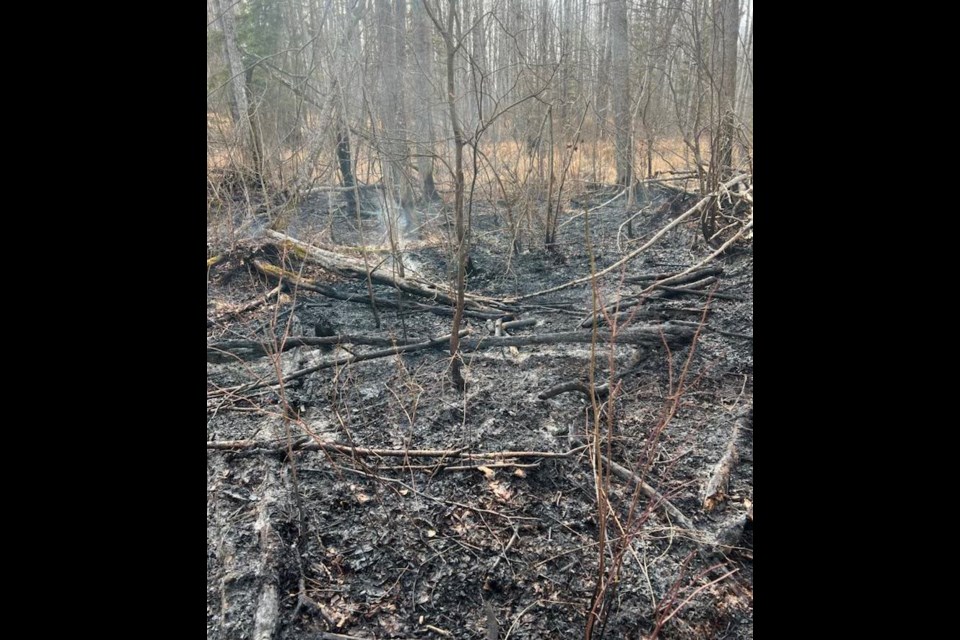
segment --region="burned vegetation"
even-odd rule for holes
[[[209,638],[753,638],[753,337],[752,177],[739,174],[705,197],[664,182],[648,181],[634,196],[635,208],[625,217],[622,188],[597,185],[558,210],[550,248],[529,241],[499,203],[474,203],[462,301],[454,287],[460,255],[449,207],[435,200],[410,215],[346,196],[338,190],[314,192],[288,208],[282,225],[268,219],[228,236],[211,229],[207,279],[207,633]],[[462,388],[449,377],[453,361],[459,360]],[[456,340],[451,344],[452,318],[463,313]],[[705,219],[717,232],[704,239]]]

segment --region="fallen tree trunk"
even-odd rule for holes
[[[720,276],[723,272],[723,266],[711,266],[691,272],[682,277],[672,281],[676,284],[681,284],[693,282],[709,276]],[[674,273],[640,274],[624,278],[624,281],[630,283],[643,283],[660,281],[675,277],[679,271]]]
[[[321,450],[346,454],[361,457],[435,457],[477,461],[523,458],[566,458],[584,448],[580,447],[564,452],[534,451],[510,451],[470,452],[463,449],[432,449],[424,450],[402,449],[383,449],[356,447],[339,443],[315,440],[308,437],[303,437],[289,444],[285,441],[225,440],[207,442],[207,449],[215,450],[238,451],[256,450],[262,452],[284,454],[289,450],[296,451],[317,451]]]
[[[226,340],[208,344],[207,349],[207,362],[224,362],[236,359],[248,360],[280,352],[284,352],[300,346],[312,346],[346,344],[358,344],[378,346],[385,346],[414,344],[415,341],[380,337],[350,335],[345,334],[328,337],[291,336],[275,342],[267,342],[241,339],[233,340]]]
[[[372,297],[367,293],[361,294],[349,294],[340,292],[333,288],[310,279],[304,278],[298,274],[263,261],[255,259],[251,262],[258,271],[272,278],[285,280],[301,289],[315,292],[331,298],[344,301],[369,305]],[[401,305],[394,301],[373,297],[373,303],[378,307],[397,309],[405,312],[414,311],[422,311],[447,316],[453,316],[453,309],[446,306],[439,306],[416,302],[405,303]],[[513,313],[493,310],[488,312],[467,309],[464,315],[482,319],[497,319],[513,317]]]
[[[276,469],[269,468],[262,489],[263,497],[257,504],[257,517],[253,527],[258,536],[260,545],[259,569],[258,573],[262,581],[254,614],[253,640],[272,640],[279,624],[280,605],[277,584],[279,580],[276,567],[279,565],[283,550],[283,546],[270,520],[269,514],[274,503],[278,503]]]
[[[266,234],[283,246],[287,246],[296,254],[315,263],[324,268],[339,273],[346,273],[355,277],[368,278],[368,272],[361,261],[317,248],[291,237],[269,229]],[[440,285],[412,278],[406,278],[393,275],[374,267],[369,271],[369,277],[375,282],[392,286],[402,291],[432,300],[437,300],[452,306],[456,304],[454,293]],[[514,310],[497,300],[466,294],[465,303],[470,309],[492,311],[496,309],[510,311]]]
[[[615,314],[611,317],[619,319],[626,317],[631,313],[630,309],[642,303],[681,293],[694,292],[698,294],[705,293],[701,288],[711,286],[717,282],[717,278],[711,275],[703,274],[681,286],[671,287],[661,286],[657,281],[645,289],[643,293],[622,298],[616,302],[606,306],[598,318],[599,323],[606,323],[606,315]],[[579,323],[580,328],[592,326],[594,314],[592,314]],[[662,281],[667,281],[668,277]]]
[[[283,376],[282,384],[286,385],[291,381],[309,374],[323,369],[349,365],[358,362],[401,354],[419,350],[441,347],[449,343],[450,335],[420,343],[407,344],[362,354],[358,354],[326,361],[313,366],[291,372]],[[228,389],[220,390],[208,394],[208,397],[213,397],[227,393],[240,393],[281,384],[280,380],[272,379],[247,384]],[[467,335],[470,331],[462,330],[460,335]]]
[[[726,499],[726,492],[731,472],[738,461],[737,442],[742,428],[748,428],[748,419],[752,411],[752,406],[742,410],[738,414],[726,448],[724,453],[715,465],[703,490],[701,496],[702,504],[705,511],[711,511]]]
[[[603,343],[634,344],[660,344],[665,336],[669,344],[693,338],[694,330],[667,322],[663,324],[640,326],[618,331],[615,336],[609,331],[599,331],[596,335],[597,341]],[[591,343],[594,339],[594,333],[590,331],[572,331],[537,335],[472,338],[460,342],[462,350],[542,344]]]

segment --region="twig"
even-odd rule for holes
[[[505,635],[503,640],[508,640],[514,628],[521,619],[524,614],[535,606],[539,605],[542,601],[541,599],[537,599],[520,612],[515,618]]]
[[[626,189],[624,189],[608,200],[600,204],[585,210],[579,212],[567,220],[563,223],[559,225],[558,229],[562,228],[571,222],[577,219],[586,213],[589,213],[608,205],[624,195],[626,193]]]
[[[539,518],[522,516],[509,516],[496,511],[481,508],[458,502],[435,497],[418,490],[414,487],[400,480],[381,476],[356,469],[343,466],[342,471],[353,473],[378,480],[382,482],[396,484],[426,499],[445,505],[451,505],[479,513],[484,513],[496,516],[511,522],[515,520],[539,521]]]
[[[666,616],[663,620],[658,622],[658,628],[663,626],[699,593],[708,587],[730,576],[739,571],[738,568],[729,571],[721,576],[695,589],[692,593],[673,609],[670,614]]]
[[[696,532],[697,528],[687,517],[659,492],[641,478],[623,466],[609,460],[604,455],[599,456],[613,473],[623,480],[636,483],[640,489],[641,492],[660,506],[677,522],[685,529]]]
[[[280,293],[281,287],[277,286],[261,297],[252,300],[234,309],[232,309],[223,314],[222,317],[227,318],[235,318],[244,313],[259,307],[265,304]]]
[[[452,638],[453,634],[449,631],[436,627],[432,625],[426,624],[424,628],[444,637]]]

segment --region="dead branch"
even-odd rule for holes
[[[726,499],[726,491],[732,469],[738,461],[737,443],[742,428],[749,428],[748,418],[751,414],[752,407],[748,406],[738,413],[726,448],[724,453],[715,465],[701,495],[702,504],[705,511],[711,511]]]
[[[381,337],[352,335],[344,334],[328,337],[292,336],[276,342],[237,339],[220,341],[208,344],[207,349],[207,362],[223,362],[236,358],[247,360],[290,350],[297,347],[304,346],[336,345],[341,344],[360,344],[376,346],[385,346],[414,344],[415,341]]]
[[[538,335],[473,338],[461,341],[461,349],[465,351],[486,348],[544,344],[591,343],[594,339],[593,331],[572,331]],[[664,335],[670,343],[690,339],[694,335],[692,330],[668,322],[663,324],[641,325],[617,332],[615,340],[609,331],[597,332],[596,339],[600,342],[615,342],[625,344],[660,344]]]
[[[544,400],[554,397],[563,393],[574,391],[579,391],[589,399],[590,397],[590,386],[583,382],[579,381],[569,381],[559,384],[544,391],[537,395],[539,399]],[[602,389],[596,386],[595,391],[597,396],[602,397],[608,389]]]
[[[669,287],[661,286],[660,282],[666,282],[676,275],[665,274],[663,279],[650,285],[639,294],[622,298],[617,301],[606,306],[602,312],[598,312],[600,322],[605,324],[607,315],[613,314],[613,317],[618,319],[628,317],[630,313],[628,310],[642,303],[663,297],[667,297],[667,292],[680,293],[695,292],[699,296],[702,292],[702,288],[713,285],[717,281],[716,274],[707,273],[708,270],[699,270],[698,272],[688,274],[681,279],[682,286]],[[594,314],[580,322],[579,326],[583,328],[592,326]]]
[[[237,307],[219,311],[216,315],[218,319],[232,319],[236,318],[242,314],[257,308],[267,303],[271,300],[277,297],[281,290],[280,286],[274,288],[262,296],[257,297]],[[208,317],[208,326],[213,325],[213,321]]]
[[[273,504],[278,500],[276,470],[270,467],[264,480],[263,497],[257,504],[257,517],[253,527],[259,538],[260,553],[258,574],[263,577],[254,618],[253,640],[272,640],[279,623],[279,599],[275,568],[282,552],[282,546],[269,518],[269,513]]]
[[[378,449],[357,447],[331,442],[320,441],[302,438],[289,444],[285,441],[262,441],[240,440],[207,441],[207,449],[216,450],[237,451],[254,450],[266,453],[284,453],[289,450],[298,451],[317,451],[321,450],[346,454],[359,457],[427,457],[454,458],[473,461],[479,461],[532,458],[566,458],[581,451],[584,447],[578,447],[565,452],[531,451],[513,451],[469,452],[464,449],[429,450]]]
[[[255,259],[251,262],[257,270],[267,276],[277,279],[284,280],[300,289],[316,292],[330,298],[367,305],[371,304],[371,298],[367,293],[361,294],[349,294],[340,292],[333,288],[310,279],[304,278],[298,274],[281,268],[261,260]],[[421,302],[405,303],[402,308],[396,301],[373,297],[373,304],[379,307],[408,311],[421,311],[448,316],[453,314],[453,308],[443,306],[429,305]],[[510,312],[494,311],[487,312],[467,309],[464,315],[484,319],[498,319],[513,316]]]
[[[727,294],[715,292],[711,293],[711,292],[700,289],[666,286],[660,286],[658,290],[677,294],[686,295],[706,296],[709,295],[714,299],[722,299],[743,302],[744,298]]]
[[[449,631],[433,626],[425,623],[424,628],[444,637],[453,638],[453,634]]]
[[[323,369],[345,366],[364,361],[427,349],[442,347],[449,343],[450,335],[419,343],[401,345],[367,353],[352,355],[325,361],[315,365],[283,375],[283,384],[287,385],[291,381]],[[280,380],[270,379],[244,385],[221,391],[225,393],[241,393],[269,386],[280,384]],[[469,334],[469,330],[464,330],[459,333],[464,336]],[[221,392],[217,392],[209,395],[217,395]]]
[[[510,330],[520,328],[524,328],[530,326],[535,326],[539,322],[535,319],[524,319],[522,320],[517,320],[505,322],[502,323],[501,326],[503,330]]]
[[[472,465],[446,466],[441,462],[430,464],[410,464],[387,466],[377,466],[378,471],[400,471],[421,470],[433,472],[478,471],[485,473],[484,469],[493,469],[497,468],[514,469],[539,468],[540,462],[528,463],[523,463],[507,461],[503,462],[491,462],[487,461],[482,464]]]
[[[724,270],[722,266],[712,266],[690,272],[684,276],[672,281],[676,284],[680,284],[693,282],[709,276],[718,276],[722,274]],[[643,283],[651,281],[662,281],[677,276],[678,271],[673,273],[641,274],[625,278],[624,281],[630,283]]]
[[[608,205],[628,192],[624,189],[608,200],[588,209],[583,210],[574,215],[561,224],[558,228],[562,228],[571,222],[577,219],[586,213],[589,213],[602,208]]]
[[[615,384],[630,374],[646,356],[649,350],[642,348],[637,348],[632,356],[628,364],[614,375],[611,380],[601,385],[594,385],[593,390],[599,400],[609,394],[611,382]],[[587,382],[576,380],[562,383],[546,390],[537,395],[539,399],[545,400],[569,391],[580,391],[589,400],[591,399],[590,386]]]
[[[666,512],[671,517],[685,529],[695,532],[697,529],[691,520],[690,520],[659,492],[641,478],[625,467],[609,460],[601,454],[601,459],[616,476],[625,481],[636,483],[642,493],[652,500]]]
[[[648,242],[609,266],[595,273],[551,288],[520,296],[510,300],[510,302],[516,302],[533,298],[590,282],[613,271],[634,258],[654,244],[670,230],[700,210],[718,196],[719,191],[710,194],[700,200],[695,205],[672,221],[653,236]],[[746,178],[748,174],[742,174],[735,177],[721,185],[721,190],[729,188]],[[752,225],[752,221],[733,238],[739,237]],[[720,253],[715,253],[707,260],[703,261],[695,266],[698,268]],[[685,275],[693,270],[692,268],[678,275]],[[729,246],[729,241],[724,247]]]
[[[702,329],[720,335],[747,340],[753,340],[753,336],[748,334],[743,334],[735,332],[730,332],[714,328],[706,324]],[[692,327],[701,326],[700,323],[691,322],[689,321],[675,320],[676,323],[683,326],[688,326]]]
[[[275,231],[269,230],[265,233],[280,244],[289,248],[298,255],[313,262],[326,269],[339,273],[346,273],[354,277],[367,278],[368,272],[361,261],[318,248]],[[420,297],[443,302],[451,306],[455,306],[455,296],[447,287],[413,278],[407,278],[396,276],[375,266],[368,274],[373,281],[392,286],[400,290]],[[496,309],[511,310],[498,300],[474,295],[466,295],[466,303],[469,308],[491,312]]]
[[[368,637],[353,636],[329,632],[324,632],[320,631],[316,637],[319,640],[369,640]]]

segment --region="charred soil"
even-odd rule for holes
[[[536,248],[537,228],[491,205],[474,207],[468,294],[475,296],[462,354],[467,387],[463,394],[449,384],[450,353],[441,338],[450,332],[450,306],[348,273],[319,267],[289,245],[257,228],[227,242],[212,229],[211,244],[220,260],[208,262],[207,547],[207,638],[423,638],[578,638],[590,627],[594,638],[753,638],[752,241],[743,241],[668,286],[652,286],[699,263],[716,250],[703,241],[698,216],[676,226],[643,253],[602,277],[546,295],[524,297],[603,270],[637,248],[697,201],[664,190],[647,196],[627,238],[622,199],[603,205],[615,192],[590,193],[560,216],[556,245],[512,252],[515,237]],[[282,227],[285,234],[390,275],[414,281],[449,287],[451,264],[445,213],[439,208],[398,218],[399,250],[390,251],[384,217],[371,210],[348,216],[325,196],[304,203]],[[272,276],[256,265],[277,266],[298,278]],[[592,322],[593,309],[609,307]]]

